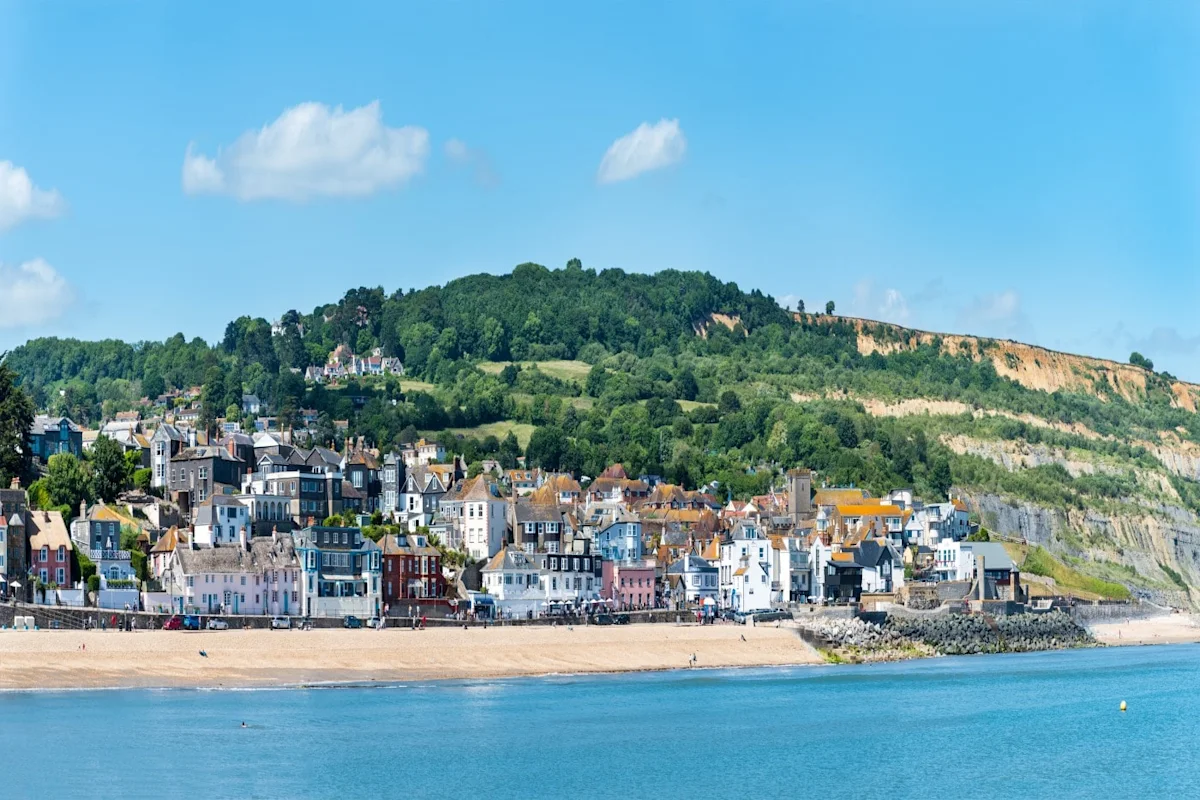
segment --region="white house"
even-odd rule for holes
[[[482,588],[493,598],[498,612],[518,617],[524,617],[542,612],[546,607],[546,592],[543,588],[538,556],[515,548],[505,548],[495,554],[481,572]]]
[[[249,542],[217,547],[200,548],[178,543],[162,577],[165,590],[170,593],[173,609],[179,613],[239,614],[254,615],[288,615],[300,613],[301,570],[291,538],[285,535],[257,538]]]
[[[721,542],[719,567],[720,583],[720,603],[722,607],[744,613],[769,609],[772,601],[771,576],[772,544],[760,528],[751,523],[745,522],[736,525],[728,540]]]
[[[485,560],[500,551],[503,546],[507,528],[507,500],[501,493],[497,484],[480,475],[464,484],[461,498],[462,508],[461,515],[457,521],[462,533],[460,538],[462,545],[474,560]]]
[[[226,495],[215,495],[197,507],[194,519],[194,539],[197,545],[208,546],[240,542],[251,537],[250,524],[250,508],[236,496]]]
[[[667,568],[667,577],[672,603],[676,607],[697,605],[703,603],[716,602],[720,589],[718,568],[704,559],[686,552],[682,557]]]

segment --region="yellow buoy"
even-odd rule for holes
[[[1121,712],[1125,712],[1127,708],[1126,702],[1125,701],[1121,701],[1120,706],[1120,710]]]

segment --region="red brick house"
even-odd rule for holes
[[[422,598],[443,598],[446,593],[446,582],[441,570],[441,554],[437,549],[429,545],[427,537],[422,534],[409,533],[397,535],[386,535],[380,543],[383,557],[382,572],[382,598],[384,603],[393,604],[400,601]]]

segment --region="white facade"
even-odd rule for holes
[[[464,500],[460,522],[462,529],[462,543],[472,558],[478,560],[486,559],[496,554],[503,547],[507,526],[507,502],[501,498],[489,497],[484,500],[468,499]]]
[[[244,543],[251,535],[249,528],[250,524],[249,507],[237,501],[214,503],[205,510],[203,506],[194,527],[195,540],[198,545],[207,546],[226,544]]]
[[[771,584],[772,543],[755,525],[743,524],[736,527],[729,540],[721,543],[719,565],[721,606],[741,612],[765,610],[771,607]]]

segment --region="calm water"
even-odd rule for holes
[[[336,689],[247,691],[126,691],[0,694],[0,792],[5,797],[379,797],[554,798],[851,797],[855,798],[1200,797],[1200,646],[1177,646],[944,659],[879,666],[688,672]]]

